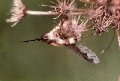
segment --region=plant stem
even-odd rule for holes
[[[49,11],[36,11],[28,10],[27,9],[26,14],[31,15],[57,15],[57,13]]]
[[[26,14],[31,15],[59,15],[60,13],[49,11],[38,11],[26,10]],[[75,15],[80,15],[85,13],[83,12],[79,12],[81,11],[77,12],[72,12],[68,14]],[[65,15],[64,13],[63,15]],[[61,15],[62,15],[62,14],[61,13]]]

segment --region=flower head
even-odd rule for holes
[[[117,35],[118,41],[120,47],[120,32],[119,34],[120,30],[120,1],[118,0],[105,0],[105,2],[98,3],[96,6],[98,7],[88,10],[91,12],[88,13],[89,17],[89,18],[92,22],[93,29],[98,33],[100,33],[104,32],[108,30],[108,27],[110,27],[114,28],[117,32],[116,31]]]
[[[75,8],[73,4],[75,0],[57,0],[57,3],[53,2],[51,2],[55,4],[55,6],[48,6],[54,9],[51,11],[58,13],[60,15],[66,15],[68,13],[72,12],[74,9]],[[47,5],[42,5],[45,6]]]
[[[109,12],[106,7],[107,6],[102,6],[104,5],[97,7],[96,9],[90,10],[89,17],[90,15],[89,19],[92,20],[93,29],[98,33],[104,32],[108,30],[108,28],[111,24],[113,20],[111,13],[110,15]]]
[[[11,17],[5,21],[8,22],[12,22],[14,24],[10,26],[14,27],[25,15],[25,11],[26,9],[24,5],[21,0],[13,0],[13,3],[12,8],[10,12],[11,12]]]
[[[119,29],[120,28],[119,24],[120,26],[120,6],[114,6],[116,5],[113,6],[109,5],[105,4],[107,5],[97,5],[97,7],[93,9],[88,10],[91,12],[88,13],[90,21],[91,20],[92,21],[93,29],[96,30],[97,33],[101,33],[107,31],[108,29],[108,27],[112,26],[114,28]]]

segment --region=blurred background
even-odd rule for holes
[[[53,21],[53,16],[27,16],[21,21],[13,28],[10,27],[11,24],[4,21],[8,18],[9,18],[9,11],[11,7],[12,0],[0,0],[0,81],[118,81],[118,77],[120,76],[120,53],[117,41],[116,35],[114,35],[114,31],[112,30],[99,36],[99,35],[94,36],[90,36],[83,39],[79,42],[81,43],[94,51],[97,55],[101,61],[99,64],[95,65],[88,62],[79,56],[76,55],[71,51],[64,47],[56,47],[48,45],[42,42],[33,42],[25,43],[20,41],[22,41],[31,39],[38,38],[45,33],[51,30],[55,25],[54,19]],[[48,7],[42,7],[41,4],[49,4],[49,0],[23,0],[23,2],[26,6],[28,9],[35,10],[49,10]],[[110,46],[109,48],[105,50],[105,53],[101,54],[101,52],[105,47],[110,45]],[[77,6],[84,6],[78,2]],[[112,40],[111,46],[110,44],[111,40]]]

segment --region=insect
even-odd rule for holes
[[[62,45],[73,51],[77,54],[81,56],[86,60],[92,63],[96,64],[100,62],[99,58],[97,57],[95,53],[90,50],[90,49],[86,47],[81,45],[78,47],[76,46],[76,42],[80,40],[81,36],[81,33],[85,31],[86,31],[86,27],[85,24],[87,21],[83,23],[79,24],[78,25],[78,21],[79,17],[78,19],[75,17],[73,17],[73,18],[69,20],[68,18],[67,20],[65,19],[60,21],[60,23],[56,26],[49,32],[43,35],[41,38],[37,39],[29,40],[23,42],[36,41],[36,40],[38,41],[42,41],[47,43],[48,44],[55,46],[60,46]]]

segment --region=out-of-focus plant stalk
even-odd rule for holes
[[[116,32],[118,41],[119,47],[120,49],[120,30],[117,30]]]

